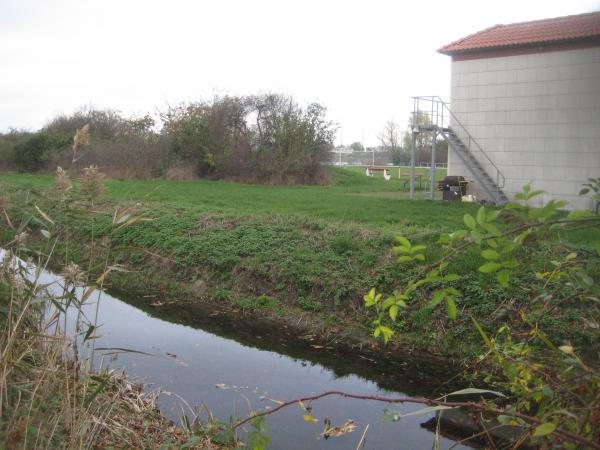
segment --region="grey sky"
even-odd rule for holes
[[[139,114],[179,102],[208,98],[215,94],[246,94],[275,91],[293,94],[300,102],[319,101],[329,108],[329,117],[341,126],[344,144],[364,139],[365,146],[375,144],[377,133],[391,117],[405,127],[411,105],[410,97],[414,95],[439,95],[448,99],[450,80],[449,58],[434,51],[444,44],[494,24],[531,20],[600,10],[599,0],[543,1],[512,0],[496,1],[384,1],[380,0],[346,1],[225,0],[217,1],[135,1],[131,0],[69,1],[0,0],[0,131],[12,127],[36,129],[56,114],[72,112],[83,105],[114,108],[128,114]]]

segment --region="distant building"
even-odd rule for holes
[[[442,47],[437,51],[452,56],[451,108],[456,117],[480,145],[505,178],[503,193],[510,199],[525,183],[532,182],[534,187],[549,192],[543,200],[554,198],[567,200],[573,208],[592,208],[591,200],[577,196],[582,184],[587,178],[600,176],[600,12],[505,25],[495,25]],[[449,174],[469,175],[468,162],[451,150],[449,154]],[[476,182],[473,188],[485,199],[486,193]],[[492,167],[487,160],[480,159],[479,162],[485,171]]]

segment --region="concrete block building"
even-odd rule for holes
[[[600,12],[514,24],[493,26],[451,43],[437,51],[452,57],[451,108],[450,126],[463,143],[468,139],[474,140],[485,153],[484,157],[474,152],[472,159],[489,175],[490,183],[500,180],[502,194],[506,200],[520,190],[525,183],[532,182],[535,189],[543,189],[549,193],[538,203],[554,198],[567,200],[572,208],[593,208],[592,201],[578,196],[582,184],[589,177],[600,177]],[[449,175],[470,175],[469,162],[455,150],[449,153]],[[470,189],[482,198],[489,197],[489,191],[482,188],[483,179],[477,179]],[[493,175],[496,168],[501,175]]]

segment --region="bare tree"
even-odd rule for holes
[[[381,144],[384,149],[388,149],[392,151],[400,147],[400,128],[398,124],[392,119],[392,120],[387,121],[383,129],[377,136]]]

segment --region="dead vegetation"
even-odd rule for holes
[[[89,274],[74,262],[66,262],[53,282],[42,276],[42,269],[52,263],[59,236],[64,239],[66,231],[57,225],[58,217],[55,210],[52,218],[34,203],[24,222],[21,217],[10,217],[5,208],[6,202],[0,201],[0,216],[10,231],[3,230],[0,258],[0,448],[9,450],[28,449],[180,448],[218,449],[223,447],[212,443],[209,436],[180,428],[160,414],[156,403],[158,392],[145,392],[142,385],[134,382],[123,373],[102,368],[102,364],[94,366],[96,319],[84,316],[82,306],[111,270],[105,261],[102,277],[91,281]],[[102,174],[95,167],[87,168],[80,185],[87,186],[86,197],[89,205],[101,195],[104,187]],[[70,199],[71,180],[64,171],[58,169],[51,200],[61,206]],[[114,221],[117,227],[135,220],[133,207],[115,211]],[[38,225],[43,224],[47,229],[30,230],[29,224],[33,216]],[[29,245],[35,246],[40,232],[46,245],[39,246],[39,250],[30,250]]]

